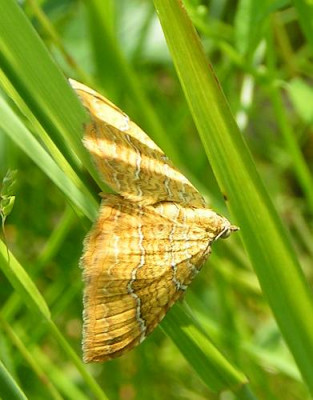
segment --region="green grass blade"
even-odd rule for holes
[[[102,184],[88,154],[81,142],[82,126],[88,119],[76,95],[70,87],[62,73],[56,66],[34,29],[16,2],[11,0],[0,0],[0,13],[1,17],[0,32],[0,62],[4,74],[40,123],[62,150],[73,167],[77,169],[76,163],[76,154],[101,188]],[[23,68],[19,68],[22,64]]]
[[[97,202],[87,189],[83,183],[77,179],[80,183],[78,188],[66,174],[64,173],[46,151],[39,143],[35,137],[31,134],[14,113],[1,96],[0,98],[0,129],[8,135],[38,166],[65,194],[79,209],[83,211],[85,215],[92,219],[96,217]]]
[[[181,305],[177,304],[174,308],[168,315],[162,323],[162,327],[168,336],[170,336],[181,352],[193,367],[204,382],[212,391],[217,392],[230,388],[235,392],[240,388],[247,383],[247,378],[230,364],[226,359],[216,348],[193,319],[186,312]]]
[[[153,0],[155,4],[176,69],[205,149],[222,191],[229,200],[229,207],[234,219],[241,229],[241,236],[254,267],[265,295],[268,300],[283,335],[309,388],[313,391],[313,333],[311,319],[313,312],[312,298],[287,234],[259,177],[249,151],[236,125],[213,71],[209,66],[198,37],[180,1]]]
[[[0,267],[7,278],[10,282],[13,287],[17,290],[24,300],[25,304],[34,311],[42,317],[42,316],[47,319],[50,319],[50,312],[48,306],[35,285],[13,255],[12,253],[8,252],[6,247],[4,243],[0,240]]]
[[[0,362],[0,396],[2,399],[19,400],[27,400],[27,398],[6,368],[5,367],[1,361]]]

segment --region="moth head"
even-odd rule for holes
[[[227,219],[225,225],[223,229],[215,239],[216,240],[220,238],[225,239],[229,237],[231,233],[239,230],[240,228],[234,225],[231,225]]]

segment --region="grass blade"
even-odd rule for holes
[[[0,362],[0,394],[1,398],[5,399],[16,400],[27,400],[27,398],[24,393],[23,393],[14,379],[5,367],[1,361]]]
[[[213,71],[209,66],[198,37],[180,1],[153,0],[155,4],[176,69],[205,149],[222,191],[229,200],[229,208],[236,222],[240,226],[242,239],[257,274],[264,293],[271,307],[283,335],[309,388],[313,391],[313,333],[311,325],[311,317],[313,313],[313,304],[311,295],[295,254],[292,249],[288,236],[259,177],[249,151],[236,125]]]

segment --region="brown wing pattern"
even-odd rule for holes
[[[97,220],[85,240],[81,262],[85,284],[84,304],[83,352],[85,361],[104,361],[120,356],[141,342],[156,327],[168,310],[183,293],[199,270],[209,254],[212,241],[236,229],[227,220],[206,207],[203,198],[191,184],[172,164],[156,144],[118,108],[93,90],[77,82],[71,80],[71,84],[78,94],[82,102],[91,115],[91,123],[85,128],[84,143],[92,157],[103,180],[111,186],[119,195],[104,195]]]
[[[190,205],[196,207],[203,207],[205,203],[202,196],[187,179],[184,175],[179,172],[159,147],[124,113],[98,93],[76,81],[69,81],[80,97],[82,102],[91,115],[91,122],[86,128],[84,138],[84,144],[92,156],[101,177],[112,189],[127,199],[146,205],[166,200]]]
[[[209,240],[207,232],[194,226],[182,225],[158,214],[151,208],[145,209],[141,206],[114,195],[106,195],[102,202],[98,219],[85,241],[84,254],[82,258],[85,284],[84,352],[86,361],[101,361],[112,358],[123,353],[129,348],[139,343],[150,333],[163,317],[168,309],[184,291],[199,267],[199,261],[203,262],[209,252]],[[185,240],[186,235],[189,239]]]

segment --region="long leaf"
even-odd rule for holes
[[[176,69],[205,149],[221,189],[228,199],[231,213],[241,229],[241,236],[252,263],[258,276],[261,286],[274,314],[283,335],[309,388],[313,391],[313,333],[311,319],[313,312],[312,297],[285,230],[257,172],[250,153],[236,125],[216,77],[206,58],[198,37],[180,1],[153,0],[155,4]]]

